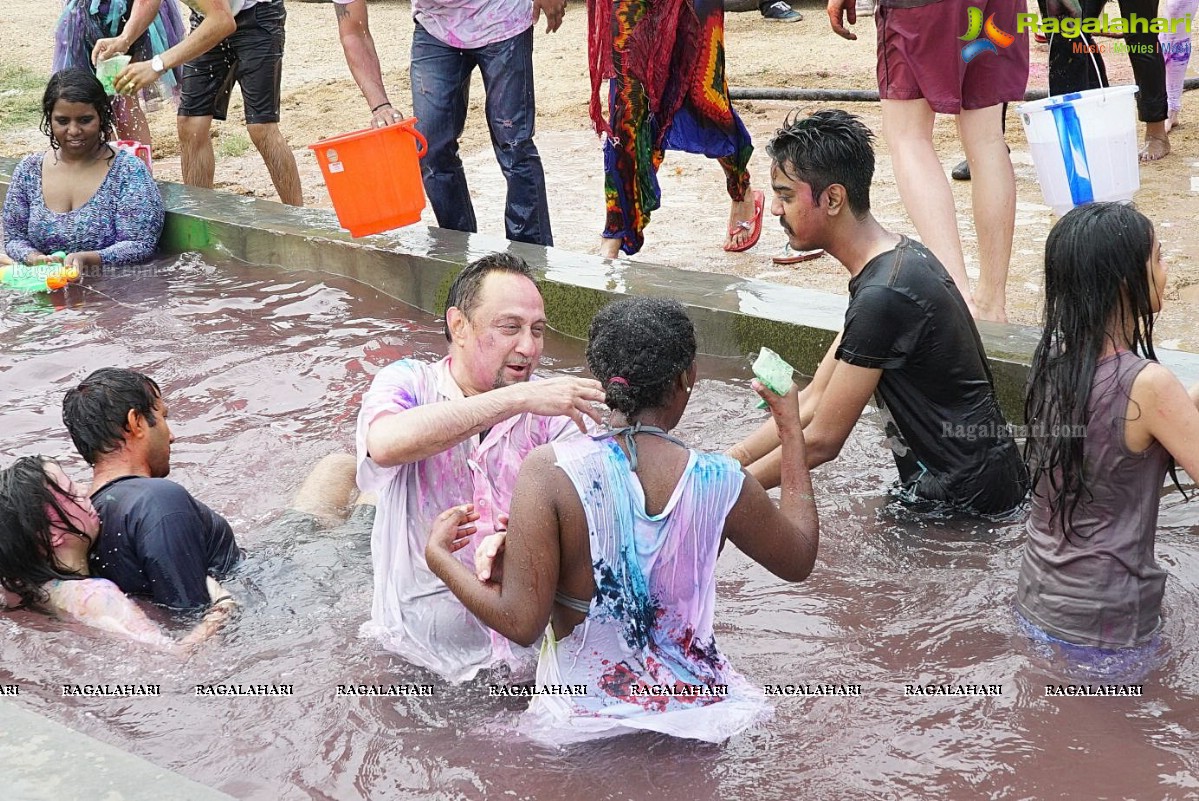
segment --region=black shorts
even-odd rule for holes
[[[278,123],[280,114],[282,57],[284,49],[286,13],[283,0],[271,0],[257,4],[235,15],[236,31],[209,51],[182,66],[181,97],[178,115],[191,117],[210,116],[225,121],[234,81],[240,86],[245,109],[246,124]],[[193,12],[191,20],[193,31],[200,21],[200,17]]]

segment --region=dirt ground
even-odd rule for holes
[[[595,252],[603,219],[601,150],[587,118],[586,15],[584,3],[571,0],[563,27],[552,35],[538,29],[536,43],[538,146],[544,160],[556,245],[579,252]],[[640,259],[688,269],[723,272],[845,294],[847,274],[829,257],[790,267],[777,267],[769,258],[785,244],[783,233],[768,216],[760,244],[745,254],[725,254],[720,247],[729,209],[720,169],[701,157],[670,153],[660,170],[664,206],[654,215]],[[727,75],[731,87],[876,89],[874,23],[859,24],[859,41],[848,43],[832,33],[819,0],[796,0],[806,19],[796,25],[767,22],[753,11],[726,16]],[[364,127],[370,114],[343,61],[331,3],[289,0],[282,128],[299,161],[307,205],[331,206],[309,144],[327,136]],[[1199,234],[1194,223],[1199,214],[1199,102],[1188,94],[1183,111],[1184,127],[1174,132],[1172,156],[1142,168],[1137,204],[1156,224],[1171,275],[1170,302],[1158,320],[1158,344],[1199,352],[1199,328],[1193,304],[1199,304]],[[1053,215],[1043,203],[1019,119],[1013,109],[1008,116],[1008,135],[1018,180],[1017,229],[1008,287],[1009,317],[1015,322],[1036,324],[1041,302],[1040,258]],[[481,231],[502,236],[504,185],[491,151],[482,109],[483,90],[476,74],[462,147]],[[0,69],[22,67],[48,77],[58,4],[39,0],[7,0]],[[391,99],[401,109],[409,105],[408,56],[412,27],[409,3],[401,0],[371,0],[370,17]],[[230,112],[230,122],[217,125],[217,188],[269,198],[275,197],[264,167],[246,138],[238,99]],[[818,108],[820,104],[744,100],[736,105],[758,146],[750,166],[756,186],[766,189],[768,165],[764,145],[789,110]],[[886,144],[880,140],[872,200],[876,216],[893,231],[915,234],[896,192]],[[173,116],[166,109],[151,116],[155,139],[156,177],[178,181],[180,174]],[[969,272],[977,276],[976,243],[970,216],[970,183],[953,182]],[[0,122],[0,154],[17,156],[45,146],[35,127],[13,128]],[[937,147],[947,171],[962,157],[953,119],[939,118],[936,128]],[[1031,87],[1045,87],[1047,47],[1033,43]],[[876,132],[880,129],[878,103],[834,103],[861,115]],[[1133,82],[1125,56],[1108,55],[1108,70],[1113,84]],[[428,208],[424,221],[435,223]]]

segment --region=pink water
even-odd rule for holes
[[[923,521],[894,511],[882,490],[895,473],[875,427],[861,425],[839,461],[816,472],[823,527],[821,555],[811,580],[787,587],[731,549],[722,556],[718,641],[740,671],[761,684],[861,684],[861,697],[777,699],[774,721],[716,748],[646,734],[551,753],[486,733],[521,708],[521,701],[489,698],[484,683],[450,688],[356,636],[372,597],[368,540],[294,536],[269,529],[308,467],[325,452],[350,448],[358,399],[376,370],[401,356],[436,357],[445,344],[435,320],[349,280],[223,264],[218,270],[187,257],[165,262],[159,275],[94,283],[106,296],[76,291],[77,306],[51,312],[0,298],[0,404],[4,408],[0,464],[26,453],[74,456],[58,412],[63,391],[95,367],[118,364],[145,370],[163,385],[176,435],[172,476],[230,519],[251,556],[230,588],[245,600],[245,610],[232,629],[186,664],[32,612],[0,615],[0,684],[21,684],[20,704],[238,798],[251,799],[894,799],[1199,798],[1199,648],[1199,550],[1192,540],[1199,506],[1165,499],[1157,555],[1172,577],[1167,586],[1164,663],[1146,679],[1143,698],[1045,698],[1043,685],[1062,682],[1065,666],[1033,651],[1017,631],[1010,610],[1021,541],[1021,527]],[[723,449],[758,420],[742,364],[706,359],[680,435],[696,445]],[[158,683],[163,696],[121,700],[62,697],[65,683]],[[294,698],[197,698],[196,683],[293,683]],[[434,697],[390,699],[336,697],[337,684],[435,683]],[[1002,684],[999,697],[921,698],[903,695],[907,683]],[[581,363],[580,343],[550,337],[544,368],[576,371]],[[70,473],[86,478],[78,457],[67,461]]]

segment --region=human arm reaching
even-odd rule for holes
[[[561,543],[557,506],[560,493],[570,491],[569,481],[555,464],[552,448],[544,446],[533,451],[522,465],[513,494],[512,524],[504,543],[502,582],[496,580],[480,581],[471,569],[452,555],[474,535],[474,521],[479,518],[470,505],[455,507],[438,516],[426,547],[426,561],[430,568],[480,621],[507,638],[522,645],[531,645],[544,632],[552,611],[554,594],[559,582]]]
[[[133,0],[128,19],[117,36],[99,39],[93,47],[91,58],[93,65],[114,56],[125,54],[150,26],[159,12],[163,0]]]
[[[842,340],[839,332],[821,361],[813,378],[799,394],[800,426],[807,426],[814,416],[822,395],[836,366],[835,354]],[[726,455],[730,456],[746,467],[765,457],[780,446],[780,442],[773,414],[756,430],[747,437],[726,451]]]
[[[559,377],[545,380],[522,382],[461,399],[415,406],[396,413],[379,415],[371,423],[366,434],[366,447],[371,459],[381,467],[390,467],[418,461],[442,452],[512,416],[523,413],[547,416],[570,416],[582,432],[586,430],[584,415],[600,423],[600,416],[592,404],[604,401],[604,393],[598,381],[573,377]]]
[[[179,43],[160,54],[161,62],[166,71],[188,62],[207,52],[236,31],[237,26],[228,0],[193,0],[202,16],[200,24],[195,28]],[[161,76],[148,60],[129,64],[114,78],[114,87],[121,94],[132,95],[156,81]]]
[[[186,656],[221,629],[236,606],[236,602],[214,579],[208,578],[210,605],[199,621],[186,635],[179,639],[171,637],[113,583],[103,579],[90,579],[62,584],[62,589],[69,591],[70,596],[64,599],[67,612],[86,624],[144,644]]]
[[[768,404],[781,441],[778,451],[782,493],[777,508],[755,477],[748,470],[739,499],[726,518],[724,536],[750,557],[780,578],[789,581],[802,581],[809,575],[814,565],[819,543],[819,522],[810,475],[803,428],[800,420],[797,389],[794,384],[785,396],[780,396],[755,380],[752,385]]]

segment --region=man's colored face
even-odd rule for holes
[[[808,250],[825,247],[824,230],[828,217],[823,208],[813,197],[810,185],[791,176],[775,162],[771,167],[772,197],[771,213],[779,219],[780,224],[788,236],[790,247],[795,250]]]
[[[150,469],[151,477],[160,478],[166,477],[170,470],[170,446],[175,440],[170,430],[167,418],[168,410],[164,401],[160,397],[154,405],[155,425],[149,427],[147,431],[147,459]]]
[[[542,298],[535,284],[526,277],[508,272],[494,271],[486,275],[480,288],[478,303],[467,317],[459,352],[474,392],[481,392],[527,381],[538,364],[543,349],[546,320]]]

